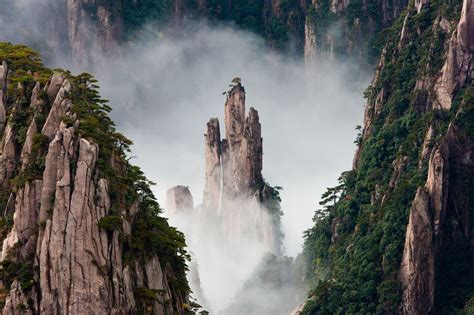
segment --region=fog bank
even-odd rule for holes
[[[301,250],[302,231],[311,226],[311,220],[320,196],[327,186],[334,184],[340,173],[350,168],[355,147],[353,143],[356,136],[355,126],[361,124],[363,113],[362,91],[368,83],[368,75],[360,73],[358,67],[352,64],[321,64],[315,69],[305,68],[303,61],[280,56],[265,49],[263,41],[250,34],[228,28],[212,29],[199,25],[189,36],[179,39],[162,39],[145,43],[125,53],[126,66],[114,66],[110,61],[102,64],[106,71],[97,72],[105,98],[109,98],[114,109],[112,115],[120,129],[136,143],[133,150],[137,158],[135,162],[142,166],[149,177],[158,183],[156,187],[157,195],[163,206],[166,188],[180,184],[190,186],[196,205],[201,201],[204,182],[204,137],[205,125],[210,117],[219,117],[221,122],[225,98],[222,94],[233,77],[241,77],[247,93],[247,107],[253,106],[259,111],[262,129],[264,151],[263,172],[265,178],[272,185],[283,186],[282,194],[284,215],[283,223],[287,253],[293,256]]]

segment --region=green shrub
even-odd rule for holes
[[[103,217],[99,220],[98,225],[100,228],[110,232],[113,231],[121,231],[122,229],[123,224],[123,220],[121,216],[117,215],[108,215]]]

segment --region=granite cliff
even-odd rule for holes
[[[302,314],[333,313],[343,309],[349,312],[420,314],[472,313],[474,288],[472,284],[472,234],[474,142],[472,125],[473,101],[472,73],[473,23],[474,14],[472,0],[448,2],[441,1],[415,1],[404,10],[392,26],[382,32],[385,38],[374,79],[365,93],[367,100],[364,124],[356,141],[358,148],[352,169],[341,176],[339,185],[328,190],[321,203],[325,207],[316,213],[314,227],[306,232],[305,253],[309,260],[314,289]]]
[[[121,55],[121,46],[132,46],[144,40],[159,40],[163,36],[180,36],[196,26],[192,21],[205,21],[211,25],[219,25],[223,23],[261,35],[270,49],[305,57],[309,64],[321,59],[328,60],[351,57],[365,63],[368,56],[371,64],[379,52],[380,31],[391,24],[407,6],[408,0],[347,1],[333,0],[314,1],[248,0],[241,1],[173,0],[162,1],[142,0],[108,1],[104,0],[50,0],[43,2],[25,1],[20,4],[12,0],[7,0],[0,16],[6,26],[17,22],[18,17],[33,16],[33,18],[23,22],[22,28],[33,34],[38,33],[37,27],[45,31],[35,36],[23,35],[23,40],[38,47],[48,54],[53,50],[59,51],[82,69],[89,69],[93,67],[94,59],[97,55],[112,56]],[[424,1],[417,1],[417,7],[421,7]],[[37,43],[41,36],[41,44]]]
[[[88,74],[74,75],[64,71],[54,72],[44,67],[38,54],[24,46],[0,43],[0,111],[1,135],[0,175],[1,237],[3,242],[0,259],[1,294],[2,314],[131,314],[184,314],[188,312],[188,288],[185,276],[187,255],[184,249],[184,236],[169,225],[160,214],[160,209],[150,189],[150,183],[137,166],[130,165],[126,154],[131,141],[116,131],[108,115],[110,108],[99,96],[95,80]]]

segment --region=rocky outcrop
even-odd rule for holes
[[[429,156],[427,180],[424,188],[419,188],[411,210],[400,273],[403,292],[402,310],[406,314],[417,314],[433,312],[437,307],[441,307],[437,298],[441,294],[435,292],[446,289],[452,280],[446,274],[450,273],[456,264],[453,260],[459,261],[472,255],[470,247],[464,244],[471,242],[469,217],[470,213],[469,188],[462,184],[471,174],[467,170],[473,166],[473,141],[455,121],[450,123],[447,131],[440,143],[432,147],[439,130],[435,125],[430,125],[423,142],[419,164],[420,168]],[[450,110],[456,93],[472,75],[472,53],[474,46],[473,28],[474,12],[471,0],[464,0],[459,22],[448,43],[448,47],[441,73],[434,86],[435,98],[433,105],[434,109]],[[418,13],[426,2],[419,0],[416,4]],[[464,103],[456,116],[462,116]],[[452,258],[449,253],[455,253],[456,258]],[[466,267],[456,266],[461,269]]]
[[[55,99],[65,80],[65,77],[60,73],[54,73],[50,80],[50,81],[47,88],[47,94],[49,102],[54,102]]]
[[[250,108],[248,115],[245,117],[245,89],[238,83],[229,93],[225,106],[225,117],[226,139],[223,140],[221,146],[221,156],[223,171],[223,193],[229,197],[233,195],[249,197],[253,195],[253,190],[259,186],[262,186],[263,180],[261,172],[262,170],[262,160],[263,152],[262,147],[261,126],[259,122],[258,112],[254,109]]]
[[[245,90],[240,83],[236,83],[227,94],[225,106],[225,139],[220,138],[220,128],[217,118],[213,118],[208,122],[205,136],[206,146],[206,178],[203,204],[204,208],[217,210],[240,198],[250,200],[256,197],[261,199],[264,185],[262,174],[262,162],[263,148],[258,112],[252,107],[246,116],[245,99]]]
[[[449,46],[441,74],[436,84],[435,89],[437,97],[437,101],[434,106],[448,111],[451,107],[454,94],[465,82],[468,78],[472,78],[472,62],[474,46],[474,5],[472,0],[464,0],[460,19],[455,32],[453,33],[449,42]]]
[[[345,11],[349,3],[349,1],[347,0],[332,0],[331,5],[331,11],[334,13],[339,13]]]
[[[247,238],[263,243],[264,247],[275,253],[280,253],[281,241],[281,234],[279,222],[279,209],[276,213],[271,204],[275,197],[275,190],[264,182],[262,175],[263,144],[258,113],[253,107],[246,114],[246,94],[239,78],[235,78],[232,88],[227,92],[224,117],[226,138],[221,140],[219,122],[217,118],[213,118],[208,122],[205,136],[206,152],[206,176],[202,207],[204,211],[217,216],[229,239],[238,239],[244,230]]]
[[[54,138],[61,122],[65,115],[72,105],[70,97],[68,95],[71,90],[71,85],[68,80],[64,80],[61,85],[61,87],[57,93],[50,112],[44,125],[41,132],[51,140]]]
[[[2,63],[0,67],[0,91],[1,89],[4,93],[5,92],[7,83],[8,67],[7,63],[4,61],[2,61]]]
[[[205,148],[205,159],[206,163],[205,165],[206,169],[205,178],[206,178],[204,191],[203,204],[204,208],[211,209],[217,209],[221,206],[223,183],[223,168],[221,163],[223,163],[222,152],[222,146],[220,132],[219,122],[217,118],[212,118],[207,124],[207,128],[205,136],[206,141]]]
[[[322,281],[311,275],[318,281],[302,314],[336,313],[347,308],[359,313],[416,314],[471,313],[470,302],[474,293],[472,288],[473,252],[473,192],[474,140],[472,95],[473,89],[471,81],[472,69],[471,24],[474,14],[469,0],[448,4],[420,0],[410,2],[407,9],[385,33],[380,58],[371,84],[365,93],[367,100],[363,128],[357,139],[358,146],[352,171],[343,174],[341,185],[333,189],[343,188],[339,200],[327,208],[328,214],[317,212],[314,228],[308,232],[305,248],[313,274],[325,273],[325,265],[329,264],[330,276]],[[371,280],[374,297],[366,299],[367,294],[358,288],[365,286]],[[380,266],[380,272],[371,273],[373,266]],[[343,247],[347,250],[335,253]]]
[[[193,198],[190,191],[188,187],[179,185],[172,188],[168,189],[166,196],[166,210],[172,213],[177,213],[175,214],[182,213],[188,211],[192,211],[194,208]]]
[[[414,5],[417,10],[417,13],[421,13],[420,12],[424,5],[426,5],[428,2],[428,0],[415,0],[415,1]]]
[[[434,257],[433,239],[432,220],[429,207],[429,195],[424,188],[419,188],[412,205],[406,234],[404,251],[400,271],[400,279],[402,284],[403,296],[403,314],[428,314],[433,311],[434,291],[434,278],[435,274]]]
[[[471,204],[468,196],[470,188],[462,184],[470,174],[460,175],[459,170],[470,169],[473,165],[474,143],[460,127],[452,122],[440,145],[433,149],[429,160],[428,175],[425,187],[419,188],[410,211],[410,219],[408,224],[403,257],[400,273],[403,291],[403,313],[408,314],[425,314],[433,311],[436,305],[435,292],[436,287],[445,287],[445,282],[451,280],[442,275],[448,271],[446,252],[457,251],[457,255],[465,255],[470,256],[471,249],[463,244],[472,238],[469,221]]]
[[[400,271],[400,277],[403,293],[403,301],[402,305],[404,314],[427,314],[432,312],[434,307],[435,281],[435,264],[436,244],[440,231],[440,226],[445,215],[449,180],[448,181],[449,172],[448,167],[449,153],[446,141],[433,151],[430,158],[428,172],[428,177],[424,188],[418,188],[411,210],[406,234],[404,250]]]
[[[117,203],[117,195],[123,194],[132,199],[140,198],[132,186],[123,192],[115,191],[121,189],[101,171],[106,165],[99,163],[101,151],[93,137],[81,137],[80,128],[81,121],[71,109],[73,85],[65,73],[53,75],[45,86],[39,83],[21,86],[26,95],[31,95],[29,102],[29,118],[22,122],[10,118],[3,135],[0,165],[1,195],[11,195],[8,202],[1,201],[1,206],[5,206],[4,221],[13,213],[13,221],[3,242],[0,260],[2,264],[2,283],[7,291],[2,291],[4,305],[2,314],[95,314],[120,314],[139,313],[162,314],[184,314],[187,301],[187,289],[177,284],[178,277],[184,278],[184,270],[180,273],[169,262],[168,254],[160,254],[148,248],[145,256],[131,246],[128,240],[135,239],[145,247],[146,240],[137,239],[140,226],[136,221],[143,220],[144,212],[149,211],[138,201]],[[124,161],[115,159],[114,164],[109,166],[126,178]],[[27,132],[24,143],[20,147],[17,134],[20,122]],[[166,233],[168,226],[165,222],[160,228],[160,233]],[[40,118],[46,108],[50,109],[45,120]],[[15,103],[12,115],[21,108]],[[74,123],[64,123],[65,117]],[[160,219],[154,213],[153,220]]]
[[[121,3],[111,3],[107,1],[101,0],[83,1],[85,0],[67,0],[67,4],[66,9],[69,44],[73,61],[78,65],[87,67],[91,60],[91,48],[109,55],[118,53],[118,46],[122,36],[123,28],[123,18],[121,14]]]
[[[13,126],[11,122],[8,122],[3,135],[2,142],[2,149],[0,159],[0,184],[4,187],[9,187],[10,185],[9,181],[13,177],[15,169],[17,156],[18,153],[15,141],[15,132]]]
[[[306,18],[305,23],[305,30],[304,51],[304,55],[305,63],[308,65],[314,65],[316,61],[317,51],[317,42],[315,26],[313,20],[309,18]]]

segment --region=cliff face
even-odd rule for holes
[[[459,312],[469,313],[474,293],[472,284],[473,252],[472,241],[473,189],[472,185],[474,158],[472,65],[474,13],[471,0],[465,0],[448,4],[442,1],[415,1],[384,33],[386,38],[372,84],[366,91],[367,102],[364,125],[360,136],[352,170],[343,174],[341,184],[329,192],[335,192],[336,202],[317,213],[315,226],[307,232],[305,250],[312,271],[321,274],[329,272],[330,276],[315,279],[316,292],[306,305],[305,313],[334,312],[343,307],[351,312],[394,312],[406,314],[443,314]],[[338,260],[344,257],[344,272]],[[351,290],[360,287],[360,294]]]
[[[250,1],[194,1],[188,2],[177,0],[174,4],[174,17],[175,25],[179,27],[186,18],[204,17],[211,20],[215,19],[233,22],[239,27],[253,31],[263,36],[271,48],[303,54],[308,63],[312,63],[321,58],[325,60],[341,57],[359,57],[363,60],[373,52],[373,46],[380,30],[390,25],[408,4],[408,0],[389,1],[385,0],[371,1],[349,1],[335,0],[313,1],[288,1],[272,0]]]
[[[206,184],[204,194],[204,207],[218,209],[223,207],[222,202],[239,198],[251,199],[264,185],[262,174],[262,158],[263,152],[262,147],[261,126],[259,122],[258,112],[251,107],[246,117],[245,100],[245,90],[239,83],[229,91],[225,106],[225,132],[226,138],[221,140],[218,120],[214,118],[207,124],[206,141]]]
[[[241,1],[209,1],[203,0],[189,1],[175,0],[173,16],[174,26],[178,29],[182,29],[189,19],[200,19],[204,18],[210,21],[222,21],[229,22],[242,29],[249,30],[263,36],[266,40],[269,47],[277,50],[302,51],[304,44],[304,25],[306,9],[306,5],[305,1],[260,0],[256,1],[247,0]]]
[[[191,211],[194,209],[194,205],[193,198],[190,191],[188,187],[184,186],[176,186],[171,188],[167,191],[166,200],[166,209],[172,213],[176,213],[177,214],[182,213],[187,211]]]
[[[259,116],[255,109],[246,110],[246,93],[238,78],[233,78],[230,90],[225,93],[224,126],[222,132],[218,118],[211,118],[205,128],[205,184],[202,203],[194,209],[190,206],[193,200],[189,191],[185,186],[177,186],[168,190],[167,199],[167,208],[171,218],[186,234],[189,244],[190,252],[193,257],[188,277],[194,297],[206,310],[224,314],[263,314],[288,311],[295,305],[300,292],[292,289],[297,288],[296,281],[287,281],[293,273],[293,260],[282,256],[281,210],[280,206],[279,187],[270,187],[262,178],[262,166],[263,146]],[[262,306],[261,300],[254,297],[265,295],[264,299],[273,301]],[[272,271],[264,274],[264,267],[258,268],[262,263]],[[259,290],[265,281],[266,289]],[[266,263],[268,257],[272,257],[270,262]],[[258,281],[250,281],[260,276]]]
[[[46,59],[69,63],[84,69],[92,69],[93,54],[102,53],[108,56],[120,55],[119,47],[123,37],[123,16],[122,1],[94,0],[58,0],[36,1],[23,1],[5,0],[2,4],[2,11],[0,15],[0,23],[4,29],[3,40],[28,43],[41,50]]]
[[[1,112],[8,113],[1,144],[0,169],[0,206],[4,209],[1,221],[1,235],[3,242],[0,259],[3,314],[62,314],[125,313],[182,314],[186,312],[188,289],[185,278],[184,236],[170,227],[159,215],[160,210],[149,187],[149,183],[138,168],[127,163],[125,151],[132,142],[115,132],[107,113],[109,109],[90,85],[95,81],[88,75],[73,76],[68,73],[54,73],[43,67],[37,54],[26,47],[0,43],[0,57],[3,61],[0,84],[3,88]],[[177,245],[165,244],[165,238]]]
[[[73,61],[78,65],[85,66],[90,62],[92,47],[107,55],[118,55],[119,44],[122,39],[123,27],[123,21],[121,3],[120,1],[111,2],[106,0],[67,0],[66,7],[67,24],[69,45]]]
[[[34,16],[32,22],[22,20],[22,27],[35,36],[22,35],[22,41],[38,46],[38,37],[42,40],[38,48],[43,49],[46,54],[53,50],[59,51],[67,58],[72,58],[76,66],[89,69],[94,56],[91,51],[102,53],[106,56],[120,55],[120,44],[134,45],[136,39],[143,40],[142,35],[146,38],[157,38],[157,31],[172,36],[189,30],[190,20],[205,20],[212,24],[227,23],[240,29],[248,30],[265,38],[268,48],[305,57],[308,63],[313,63],[321,58],[324,60],[351,57],[356,57],[364,61],[380,48],[377,41],[380,30],[389,25],[407,5],[408,0],[346,1],[336,0],[310,1],[252,0],[236,1],[178,0],[158,2],[151,0],[131,0],[119,1],[97,0],[50,0],[39,3],[29,3],[27,8],[11,0],[6,0],[5,8],[0,15],[0,24],[3,18],[5,26],[18,24],[17,17]],[[423,1],[418,1],[417,6],[421,8]],[[43,32],[36,34],[40,27]]]
[[[202,207],[205,211],[214,213],[221,217],[226,230],[234,232],[239,225],[244,225],[236,230],[248,229],[248,233],[256,233],[255,238],[263,241],[272,252],[279,253],[281,245],[281,233],[279,223],[280,209],[273,209],[273,201],[279,202],[278,193],[275,189],[265,183],[262,176],[262,165],[263,147],[258,113],[253,107],[246,114],[245,99],[245,88],[238,81],[227,93],[224,118],[226,138],[221,139],[219,122],[217,118],[212,118],[207,124],[207,130],[205,135],[206,151],[206,180]],[[251,222],[245,216],[249,216],[255,220]],[[248,223],[252,225],[245,227]]]
[[[472,187],[465,187],[466,181],[471,182],[473,173],[469,170],[473,167],[474,140],[457,124],[452,122],[440,144],[433,149],[428,164],[428,176],[425,186],[418,189],[411,209],[400,272],[403,294],[402,310],[406,314],[418,314],[435,312],[437,299],[445,298],[441,293],[452,286],[452,280],[448,278],[454,273],[456,279],[460,279],[470,269],[472,253],[474,249],[471,244],[472,235],[472,227],[470,221],[472,215]],[[469,265],[459,264],[467,258]]]
[[[329,1],[313,1],[308,6],[305,21],[305,29],[304,54],[306,62],[313,63],[318,59],[323,58],[323,60],[334,59],[341,56],[364,59],[371,55],[374,51],[374,47],[380,31],[391,24],[395,18],[397,18],[407,5],[409,1],[403,0],[389,1],[385,0],[369,1],[358,1],[333,0]]]

